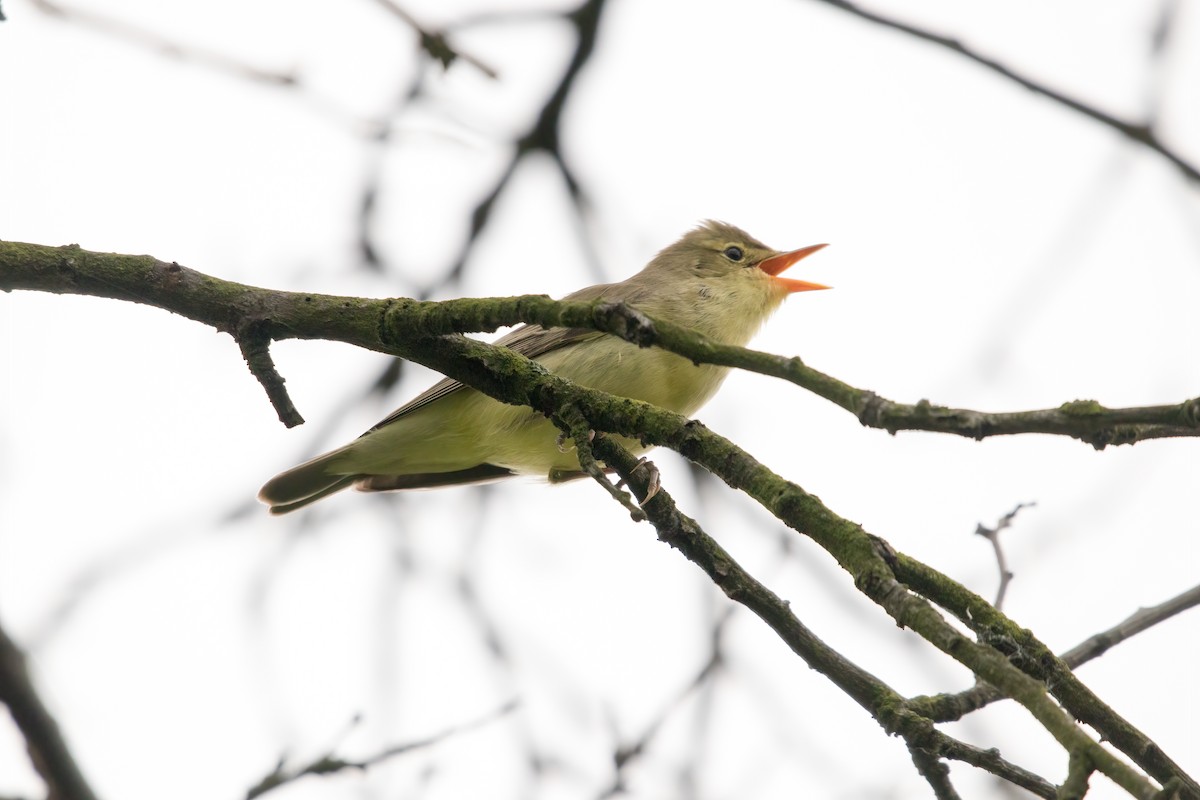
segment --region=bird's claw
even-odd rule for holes
[[[647,492],[645,497],[639,501],[639,505],[644,507],[647,502],[654,498],[661,489],[661,476],[657,467],[645,457],[640,457],[633,470],[644,468],[648,471],[647,482]],[[622,479],[616,485],[617,490],[627,486],[626,480]]]
[[[635,467],[635,469],[644,468],[648,471],[647,484],[647,491],[646,495],[638,504],[643,506],[657,495],[661,488],[660,473],[657,467],[650,461],[643,456]]]

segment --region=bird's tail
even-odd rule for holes
[[[269,505],[271,514],[284,514],[298,509],[352,485],[360,476],[337,471],[334,466],[343,458],[345,447],[317,457],[279,474],[268,481],[258,492],[259,500]]]

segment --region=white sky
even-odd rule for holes
[[[159,311],[99,299],[0,294],[0,620],[29,649],[38,682],[99,794],[122,799],[239,797],[285,752],[303,760],[330,749],[352,758],[478,718],[517,696],[517,714],[366,774],[302,782],[274,796],[592,797],[608,784],[614,739],[637,737],[704,663],[705,622],[727,605],[693,568],[592,486],[509,482],[485,490],[449,490],[381,499],[346,492],[305,515],[273,520],[251,498],[263,480],[307,455],[355,435],[434,379],[417,367],[388,399],[357,400],[385,362],[340,344],[287,342],[272,351],[308,426],[284,430],[229,338]],[[571,102],[564,129],[566,154],[595,201],[599,255],[608,278],[622,279],[700,218],[725,218],[779,248],[833,243],[796,272],[837,290],[793,297],[755,343],[892,398],[994,410],[1040,408],[1089,397],[1113,406],[1174,403],[1197,394],[1200,209],[1196,188],[1156,154],[952,55],[808,1],[611,0],[597,52]],[[495,83],[463,64],[429,78],[429,100],[397,117],[395,141],[383,152],[360,135],[412,80],[412,37],[372,3],[91,3],[87,6],[264,69],[302,73],[306,92],[274,89],[152,53],[7,0],[0,41],[0,238],[158,256],[225,278],[276,288],[381,296],[408,294],[435,281],[461,243],[470,207],[505,160],[507,135],[524,130],[572,45],[563,28],[540,20],[474,29],[454,41],[501,72]],[[995,562],[974,528],[1032,500],[1004,539],[1015,578],[1004,610],[1059,651],[1198,582],[1197,443],[1180,439],[1097,452],[1074,441],[1028,436],[978,443],[928,434],[886,435],[788,384],[737,374],[699,417],[842,514],[988,597],[995,591]],[[715,696],[716,733],[704,742],[703,797],[925,796],[901,743],[794,657],[752,615],[738,610],[729,632],[730,665]],[[1184,4],[1166,60],[1152,68],[1147,46],[1156,3],[923,3],[916,21],[1122,118],[1137,120],[1155,95],[1162,137],[1193,163],[1200,163],[1200,13]],[[793,535],[782,558],[779,526],[749,500],[709,481],[695,491],[677,457],[655,456],[676,499],[829,643],[907,694],[965,688],[970,679],[863,601],[824,553]],[[526,161],[470,263],[461,294],[565,293],[593,281],[562,187],[546,161]],[[1200,617],[1192,612],[1122,645],[1079,672],[1085,682],[1196,775]],[[950,731],[1058,781],[1066,763],[1021,711],[1001,705]],[[629,773],[632,797],[675,792],[670,766],[693,749],[694,702],[672,715],[652,756]],[[374,276],[355,269],[354,220],[362,181],[382,168],[377,240],[394,272]],[[40,793],[14,730],[0,723],[0,795]],[[403,6],[432,25],[493,5],[425,1]],[[497,628],[511,660],[499,668],[482,647],[474,607]],[[968,767],[953,767],[960,790],[985,797],[994,784]],[[532,786],[525,764],[529,746],[561,762]],[[462,569],[474,578],[477,608],[454,593]],[[1118,796],[1098,778],[1094,797]]]

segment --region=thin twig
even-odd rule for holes
[[[574,444],[576,457],[583,471],[597,483],[628,511],[635,522],[645,521],[646,517],[644,512],[621,487],[610,482],[594,455],[592,443],[597,435],[574,407],[568,407],[555,417],[554,421],[565,432],[560,436],[559,447],[562,448],[566,437],[570,436]]]
[[[1037,503],[1020,503],[1009,512],[999,519],[994,527],[988,528],[981,523],[977,524],[976,534],[988,539],[992,544],[1000,576],[996,597],[993,605],[998,609],[1002,608],[1007,588],[1014,575],[1008,567],[1004,553],[999,540],[1000,531],[1011,526],[1013,520],[1021,509],[1035,506]]]
[[[250,326],[249,330],[241,331],[235,336],[244,358],[251,372],[259,381],[276,411],[281,422],[289,428],[304,424],[304,420],[290,397],[285,386],[285,380],[279,373],[269,352],[270,338],[253,329],[256,326]]]
[[[1059,656],[1067,665],[1073,669],[1101,655],[1112,647],[1141,632],[1187,609],[1200,605],[1200,584],[1160,604],[1147,608],[1140,608],[1126,619],[1109,629],[1094,635]]]

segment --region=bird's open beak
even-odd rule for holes
[[[778,277],[781,273],[802,259],[828,245],[822,243],[775,255],[768,258],[758,264],[759,268],[772,277],[790,293],[813,290],[829,289],[829,286],[793,279]]]

